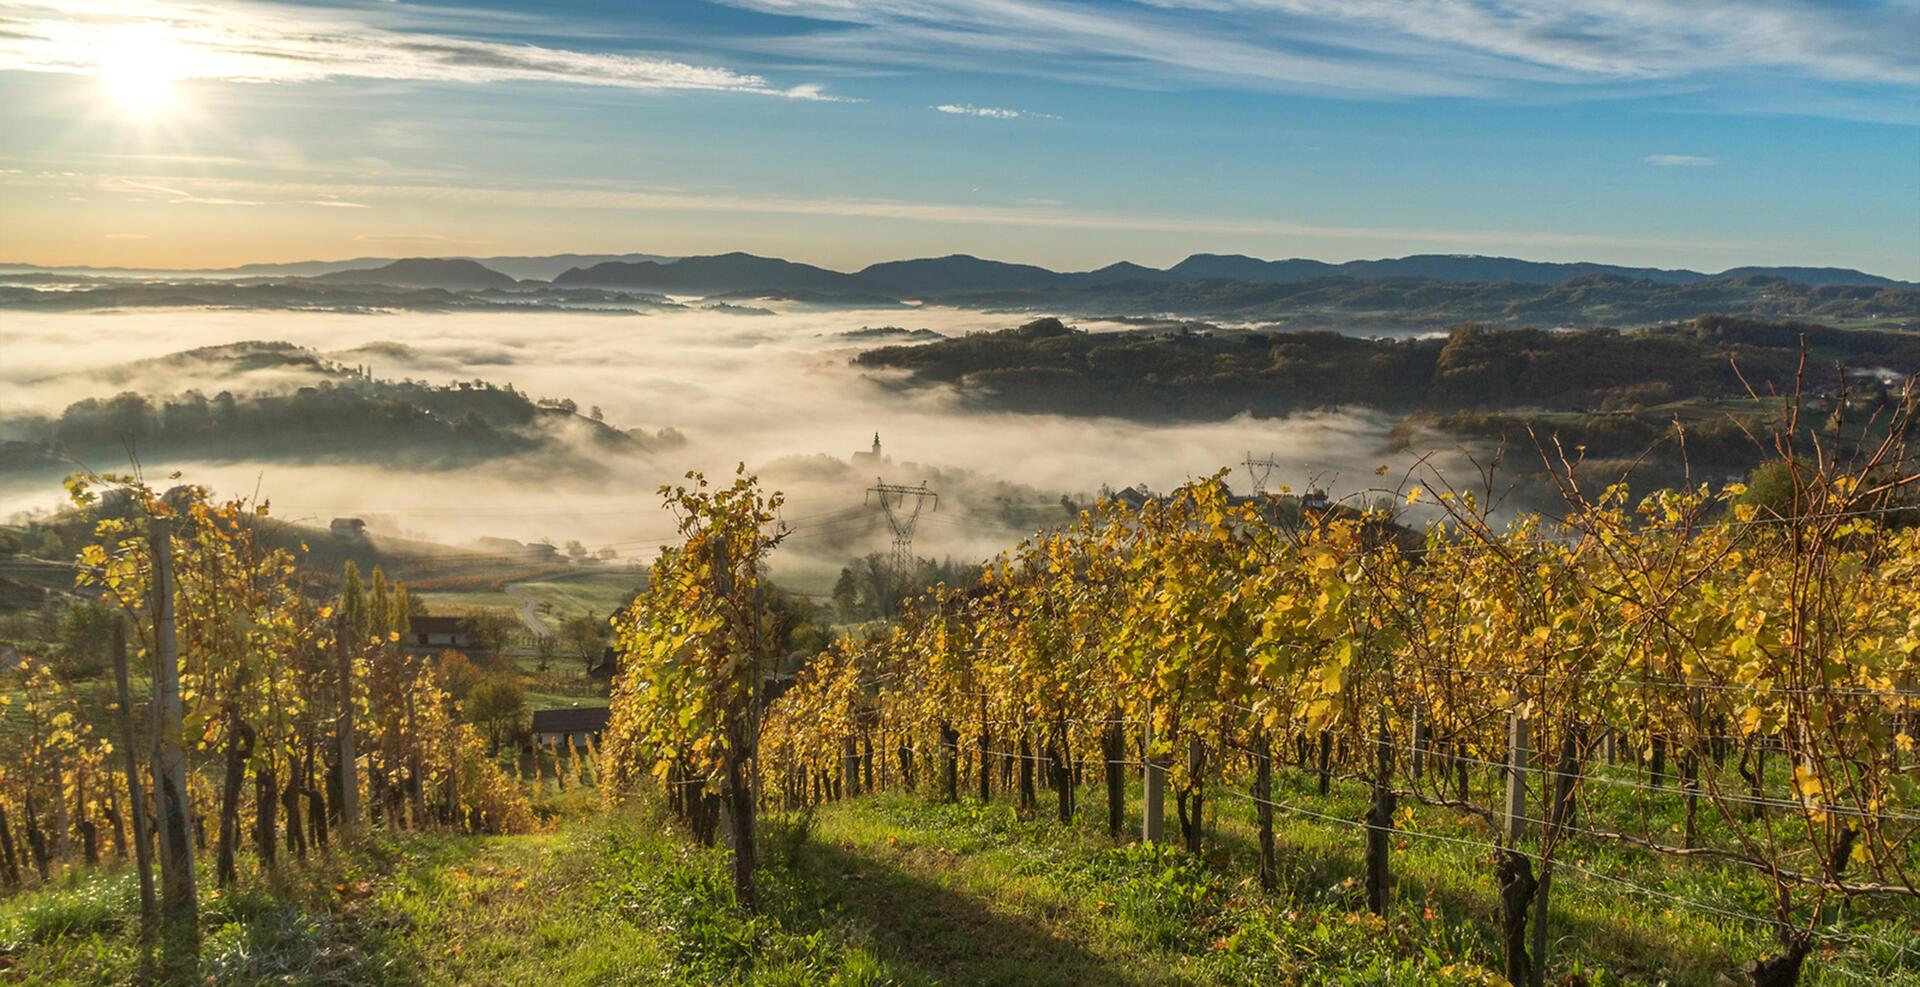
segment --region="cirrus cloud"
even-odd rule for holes
[[[0,0],[0,70],[96,75],[112,68],[103,62],[114,52],[137,46],[149,58],[162,59],[171,77],[253,83],[295,83],[347,78],[444,83],[540,82],[629,89],[739,92],[801,100],[834,101],[816,83],[779,87],[760,75],[657,56],[483,40],[435,31],[391,29],[342,12],[295,8],[271,3],[240,3],[217,6],[171,0],[53,2],[49,0]]]
[[[1377,96],[1527,96],[1550,92],[1672,91],[1675,81],[1724,93],[1763,92],[1767,87],[1821,82],[1900,88],[1920,87],[1920,7],[1906,0],[1839,4],[1784,0],[1292,0],[720,0],[733,5],[812,22],[809,30],[780,40],[788,52],[831,52],[841,60],[1014,75],[1045,76],[1134,87],[1194,83]]]

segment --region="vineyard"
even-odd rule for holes
[[[453,660],[407,653],[408,589],[349,568],[330,586],[255,535],[264,507],[183,487],[161,495],[134,481],[74,482],[75,502],[104,509],[74,567],[78,583],[121,611],[107,703],[30,658],[17,671],[0,786],[0,878],[22,904],[0,908],[1,957],[99,971],[79,936],[134,929],[141,979],[249,979],[333,959],[339,980],[511,982],[557,942],[599,982],[646,978],[612,959],[638,949],[662,982],[1119,982],[1117,959],[1152,970],[1140,982],[1331,980],[1547,983],[1920,981],[1920,885],[1912,838],[1920,825],[1920,533],[1890,457],[1842,469],[1788,460],[1790,496],[1755,499],[1743,485],[1663,492],[1630,505],[1622,486],[1588,495],[1566,474],[1564,514],[1498,517],[1488,493],[1409,476],[1372,509],[1281,510],[1278,497],[1233,497],[1219,473],[1134,507],[1110,500],[992,560],[974,585],[937,587],[907,603],[887,628],[796,651],[793,612],[774,605],[767,563],[785,537],[780,498],[743,472],[721,485],[696,474],[662,494],[683,535],[612,624],[621,663],[605,737],[553,757],[553,789],[470,719],[449,691]],[[345,948],[312,942],[274,961],[232,935],[291,902],[342,926],[370,908],[398,910]],[[1004,896],[1009,866],[1047,902],[1030,920],[1108,931],[1100,954],[1014,921],[977,919],[927,875]],[[978,934],[1015,952],[986,962],[943,938]],[[353,952],[411,942],[411,967]],[[561,937],[535,916],[563,908],[580,931]],[[830,890],[877,875],[873,900]],[[889,945],[884,931],[908,920],[928,931]]]
[[[491,755],[472,726],[458,721],[436,664],[410,661],[401,647],[410,613],[407,590],[375,571],[365,587],[350,562],[333,602],[319,601],[287,550],[263,547],[252,523],[266,508],[239,501],[214,502],[202,488],[178,487],[163,496],[131,479],[109,477],[104,485],[77,479],[70,485],[76,503],[94,505],[104,493],[114,502],[76,563],[77,581],[123,611],[112,645],[114,692],[105,704],[93,702],[44,663],[22,658],[6,731],[0,734],[0,884],[44,886],[111,861],[135,863],[140,935],[161,947],[143,976],[163,978],[195,969],[200,933],[199,857],[211,854],[214,883],[223,890],[239,882],[243,846],[264,875],[353,839],[371,825],[393,833],[432,829],[487,833],[524,831],[533,825],[526,795]],[[130,653],[136,650],[151,693],[135,703]]]
[[[1785,511],[1742,503],[1743,486],[1663,493],[1629,508],[1619,487],[1588,499],[1568,481],[1569,513],[1495,526],[1474,492],[1407,486],[1405,501],[1436,500],[1446,521],[1411,545],[1379,511],[1281,525],[1262,502],[1230,500],[1218,475],[1136,510],[1111,503],[998,559],[976,586],[942,588],[909,606],[890,634],[826,651],[787,682],[758,678],[768,634],[751,604],[772,510],[747,478],[720,492],[676,490],[690,539],[656,569],[652,592],[619,620],[630,664],[617,696],[607,775],[615,790],[659,782],[696,836],[709,843],[725,806],[740,902],[753,902],[753,801],[784,812],[882,789],[914,790],[948,802],[1001,799],[1070,824],[1088,787],[1104,788],[1108,830],[1117,838],[1135,797],[1145,841],[1165,841],[1168,793],[1186,851],[1207,853],[1209,820],[1240,813],[1257,819],[1260,882],[1276,883],[1275,814],[1306,816],[1348,828],[1364,852],[1364,907],[1382,916],[1392,908],[1394,848],[1414,839],[1476,849],[1497,896],[1498,969],[1514,984],[1552,980],[1553,901],[1601,884],[1765,930],[1773,946],[1725,973],[1762,985],[1793,984],[1821,950],[1863,950],[1885,974],[1919,974],[1915,733],[1920,701],[1920,532],[1888,523],[1898,486],[1877,464],[1861,472],[1806,471]],[[1646,882],[1646,860],[1703,871],[1725,894],[1682,898]],[[1283,763],[1315,779],[1305,797],[1281,797],[1274,776]],[[1364,811],[1346,815],[1330,799],[1336,782],[1366,792]]]

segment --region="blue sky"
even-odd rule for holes
[[[187,0],[0,0],[0,261],[196,266],[361,255],[754,251],[846,268],[893,257],[963,252],[1074,269],[1125,259],[1165,265],[1195,250],[1334,259],[1451,251],[1716,269],[1747,263],[1835,264],[1920,280],[1920,4],[1761,0],[750,0],[619,3],[216,3]]]

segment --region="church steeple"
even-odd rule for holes
[[[882,450],[880,438],[877,430],[873,437],[872,451],[874,455],[879,456]]]

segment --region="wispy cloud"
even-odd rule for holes
[[[436,30],[391,29],[349,14],[264,3],[210,5],[162,0],[54,2],[50,0],[0,0],[0,69],[91,75],[103,72],[103,55],[129,47],[128,30],[137,30],[146,57],[164,59],[166,72],[177,78],[259,83],[288,83],[348,78],[473,84],[524,81],[649,90],[694,90],[739,92],[806,100],[833,100],[816,83],[781,87],[759,75],[663,57],[484,40]]]
[[[1642,157],[1642,161],[1652,165],[1664,167],[1701,167],[1712,166],[1718,163],[1715,157],[1684,154],[1653,154]]]
[[[133,233],[124,232],[120,233],[111,233],[105,234],[105,239],[116,240],[142,240],[149,239],[149,234],[141,233]]]
[[[814,30],[786,40],[789,47],[884,64],[940,64],[1002,74],[1057,75],[1134,85],[1181,80],[1228,81],[1241,86],[1342,91],[1356,94],[1488,95],[1701,80],[1710,86],[1745,86],[1772,75],[1884,86],[1920,87],[1920,7],[1908,2],[1848,4],[1771,0],[1353,0],[992,0],[723,0],[735,5],[814,21]]]
[[[425,233],[361,233],[352,238],[357,242],[404,244],[446,245],[479,245],[491,242],[484,239],[472,239]]]
[[[614,184],[593,186],[501,187],[440,182],[416,185],[333,184],[177,176],[142,178],[138,183],[191,190],[198,196],[250,196],[296,202],[332,194],[358,201],[403,203],[413,206],[454,204],[496,207],[713,214],[787,215],[871,219],[1017,230],[1035,228],[1124,231],[1196,235],[1354,241],[1466,249],[1649,247],[1721,250],[1755,245],[1745,242],[1606,235],[1550,230],[1448,229],[1319,225],[1278,218],[1106,212],[1017,203],[1002,205],[859,198],[809,198],[674,191]],[[121,176],[62,176],[19,176],[0,184],[113,189],[139,185]],[[433,234],[369,232],[354,238],[366,242],[441,244],[477,242]]]
[[[1008,119],[1031,118],[1057,120],[1061,117],[1051,114],[1003,108],[975,106],[970,104],[943,103],[930,107],[940,113],[995,119]]]
[[[336,199],[318,199],[316,200],[304,200],[301,204],[313,206],[336,208],[365,209],[370,207],[365,204]]]
[[[179,187],[169,179],[167,184],[140,179],[133,179],[109,176],[104,183],[106,191],[116,191],[150,200],[156,197],[171,204],[186,204],[220,206],[260,206],[270,204],[263,200],[240,198],[227,195],[204,194]]]

